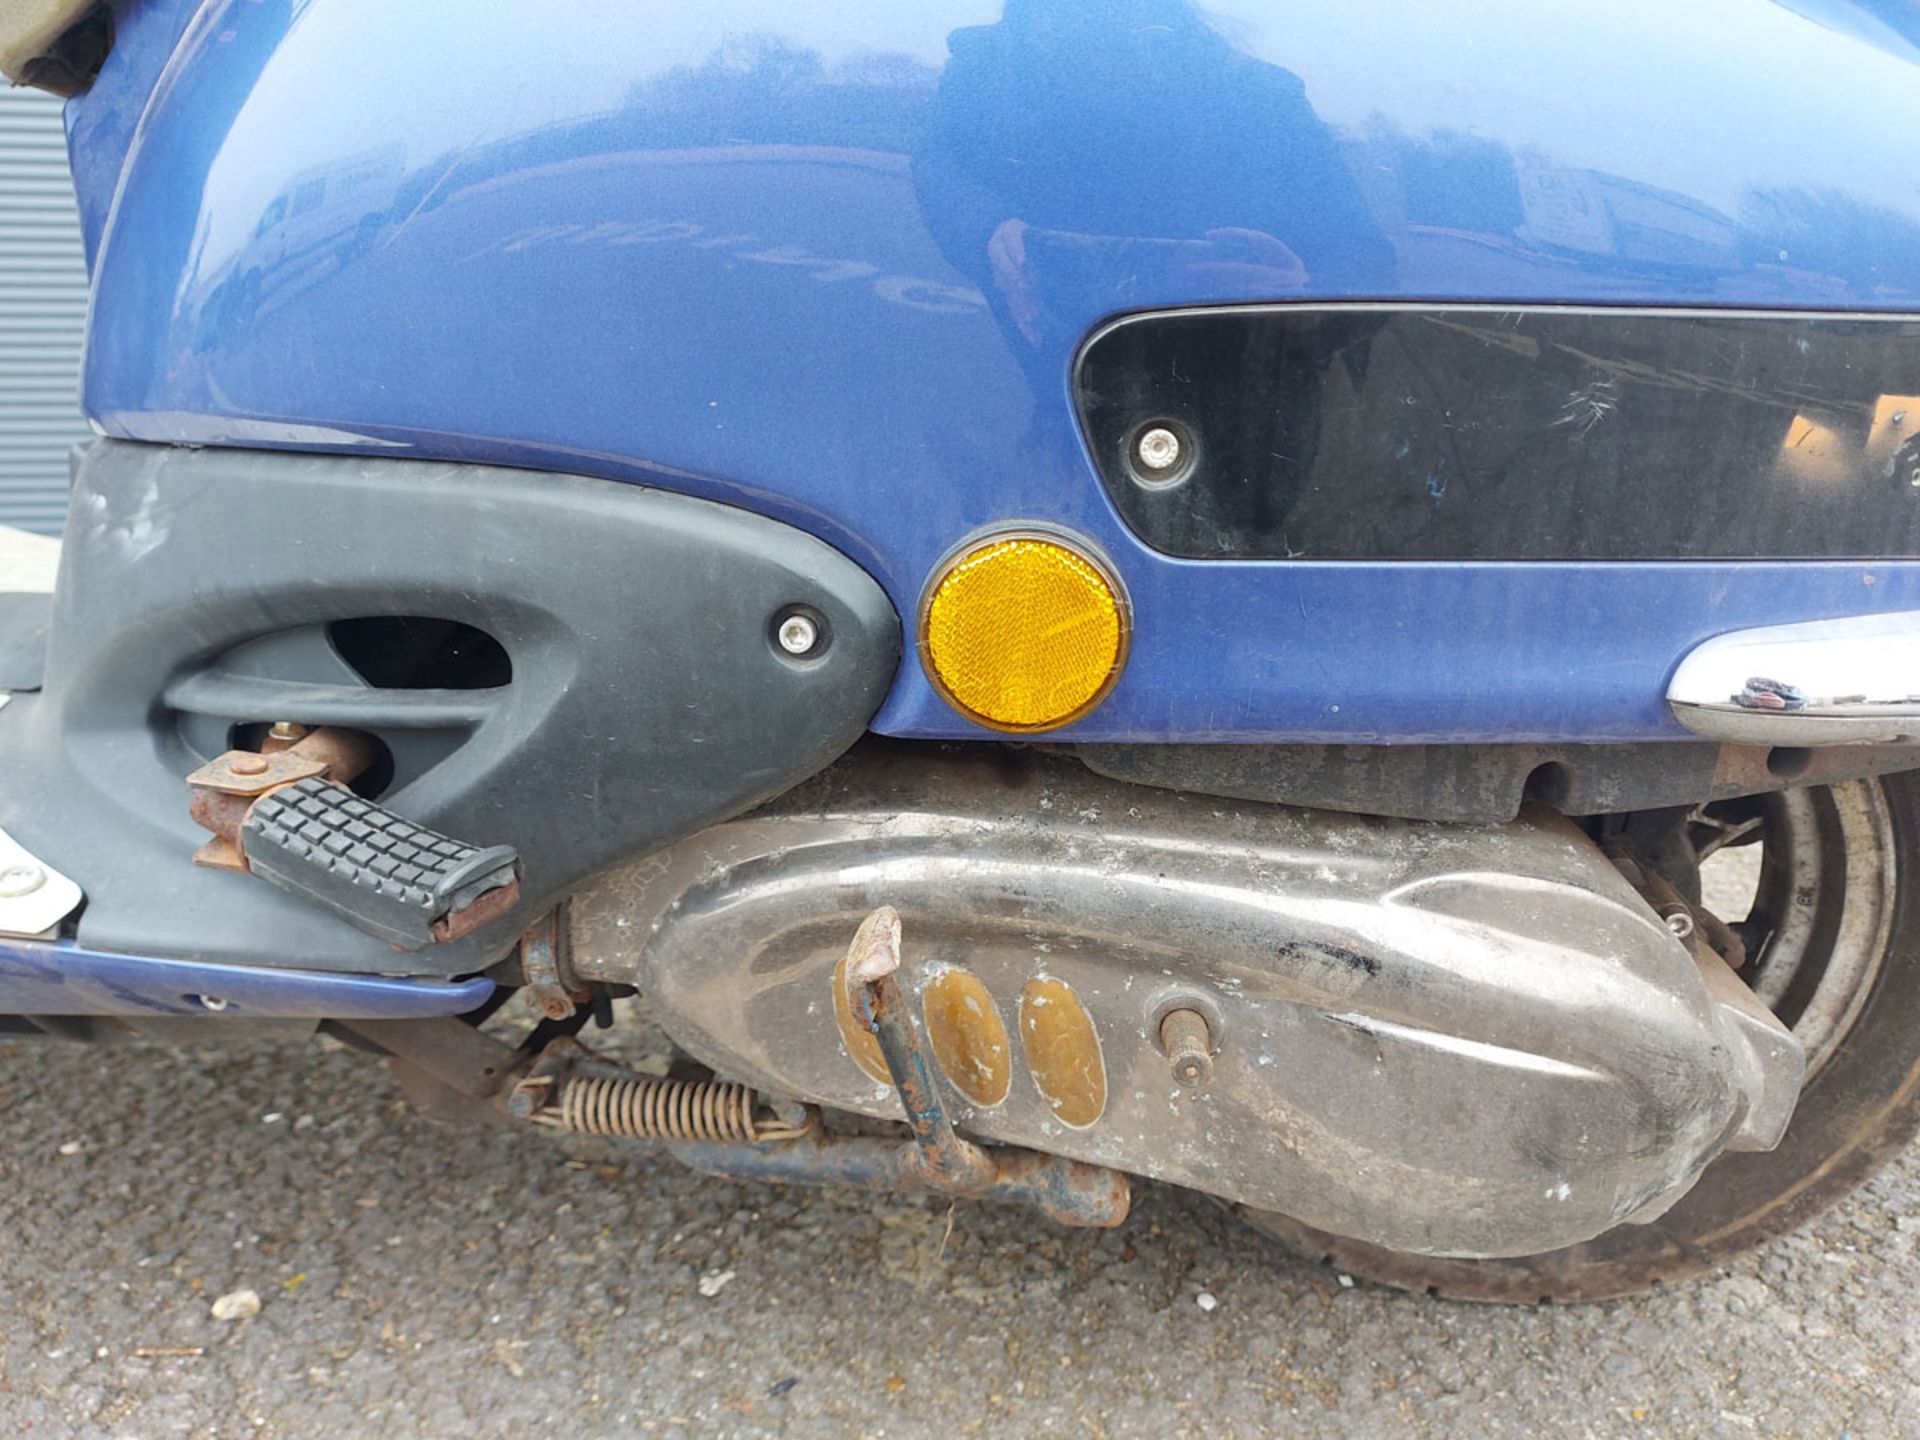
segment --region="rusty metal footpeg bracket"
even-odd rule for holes
[[[345,788],[371,758],[370,741],[355,732],[323,727],[272,753],[229,751],[188,776],[191,816],[215,836],[194,855],[198,865],[249,872],[321,906],[403,951],[461,938],[511,909],[519,898],[519,860],[511,846],[476,847],[414,824]]]

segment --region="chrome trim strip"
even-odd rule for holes
[[[1920,610],[1799,623],[1731,632],[1702,642],[1683,659],[1668,686],[1667,699],[1678,721],[1695,733],[1723,743],[1796,746],[1920,743]]]

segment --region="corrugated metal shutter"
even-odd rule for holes
[[[40,91],[10,88],[0,79],[0,524],[57,534],[64,520],[68,492],[67,450],[89,433],[77,406],[78,371],[87,295],[83,250],[67,164],[59,100]]]

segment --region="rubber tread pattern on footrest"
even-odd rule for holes
[[[518,856],[511,846],[476,847],[411,822],[323,778],[311,777],[269,792],[254,803],[242,830],[243,849],[252,872],[337,914],[358,927],[403,949],[420,949],[435,942],[433,923],[518,876]]]

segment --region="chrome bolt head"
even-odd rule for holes
[[[22,860],[0,869],[0,899],[19,898],[35,892],[45,884],[47,876],[42,867]]]
[[[811,618],[802,613],[793,613],[780,620],[776,634],[781,649],[789,655],[803,656],[813,651],[819,640],[819,628]]]
[[[1663,918],[1667,927],[1676,938],[1684,940],[1691,936],[1695,928],[1695,924],[1691,914],[1686,909],[1676,908],[1665,914]]]
[[[1143,432],[1135,443],[1135,457],[1143,469],[1156,473],[1163,473],[1176,467],[1182,458],[1183,448],[1180,438],[1174,431],[1162,426],[1155,426]]]

